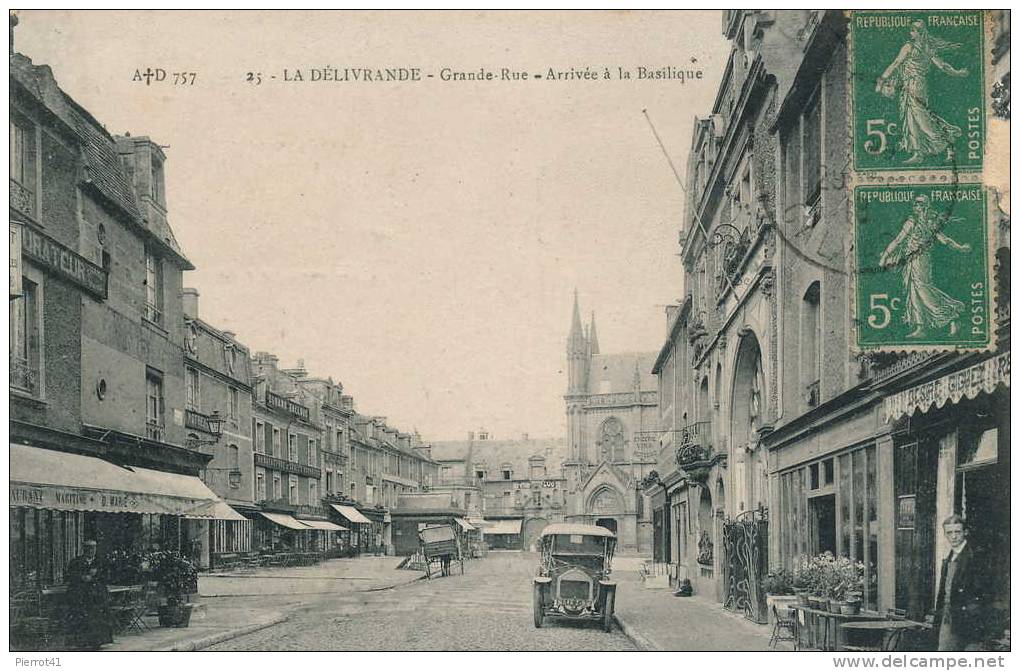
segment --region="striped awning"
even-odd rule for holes
[[[307,531],[313,528],[307,525],[291,516],[286,514],[266,512],[260,512],[261,515],[268,520],[280,526],[295,530]]]
[[[372,522],[354,507],[337,504],[331,504],[332,508],[349,521],[356,524],[371,524]]]
[[[299,519],[300,522],[314,529],[326,531],[350,531],[347,528],[328,521],[321,520]]]
[[[521,533],[522,520],[517,519],[515,520],[496,520],[486,521],[487,526],[483,530],[486,535],[516,535]]]

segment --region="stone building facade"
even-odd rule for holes
[[[952,512],[974,511],[983,545],[1001,552],[1006,523],[989,502],[1007,493],[1008,423],[1003,404],[1008,397],[1008,306],[998,306],[999,350],[982,354],[863,355],[855,353],[850,303],[853,244],[848,209],[847,81],[846,18],[841,11],[724,11],[723,32],[732,44],[730,60],[711,114],[696,124],[690,161],[683,255],[687,297],[667,311],[667,337],[655,364],[661,392],[662,450],[655,474],[644,483],[653,507],[656,559],[676,564],[698,590],[732,607],[755,599],[746,587],[755,585],[767,567],[792,567],[798,557],[830,551],[865,564],[864,605],[875,608],[903,608],[918,621],[933,611],[937,567],[948,550],[938,539],[940,520]],[[912,389],[966,375],[982,380],[959,396],[938,401],[941,411],[908,402]],[[1000,219],[997,242],[999,269],[1008,268],[1009,242]],[[758,543],[753,549],[766,561],[754,567],[741,563],[741,543]]]
[[[651,528],[639,490],[639,483],[655,466],[658,455],[657,430],[659,426],[658,395],[655,378],[651,373],[655,353],[601,353],[594,316],[586,327],[582,325],[576,293],[567,343],[568,389],[565,395],[567,422],[567,457],[563,465],[568,500],[565,516],[567,521],[602,525],[617,533],[621,549],[643,551],[650,548]]]
[[[178,246],[168,222],[168,204],[163,185],[165,154],[156,142],[146,137],[112,137],[91,114],[60,89],[50,68],[12,51],[10,58],[10,220],[12,260],[10,290],[11,581],[33,588],[61,581],[66,563],[80,552],[83,539],[96,539],[101,553],[157,547],[181,549],[202,563],[208,561],[208,527],[221,500],[197,477],[211,457],[187,446],[185,421],[184,326],[181,298],[182,272],[193,268]]]

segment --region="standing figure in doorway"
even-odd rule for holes
[[[983,565],[977,550],[967,542],[968,533],[965,520],[961,516],[953,514],[943,522],[943,530],[951,546],[950,554],[943,562],[941,569],[934,626],[938,639],[938,651],[957,651],[980,650],[985,639],[987,620],[991,614],[987,567]]]

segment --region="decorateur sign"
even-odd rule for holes
[[[107,297],[107,272],[61,244],[26,226],[21,233],[23,255],[64,277],[88,292],[102,299]]]
[[[982,362],[961,370],[906,390],[887,398],[884,403],[886,423],[907,415],[911,416],[918,411],[925,412],[934,407],[941,408],[949,401],[957,404],[963,397],[974,398],[981,392],[992,393],[1000,383],[1008,387],[1010,383],[1010,352],[1006,352]]]

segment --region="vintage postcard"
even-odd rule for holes
[[[889,666],[1004,665],[1010,641],[1010,11],[962,10],[267,11],[15,10],[9,13],[9,646],[16,666],[133,665],[141,658],[103,651],[302,652],[777,652],[743,659],[786,669],[843,664],[885,660]],[[301,656],[298,664],[390,664],[412,658]],[[414,656],[414,664],[478,664],[476,656]],[[254,663],[200,653],[187,664]]]

